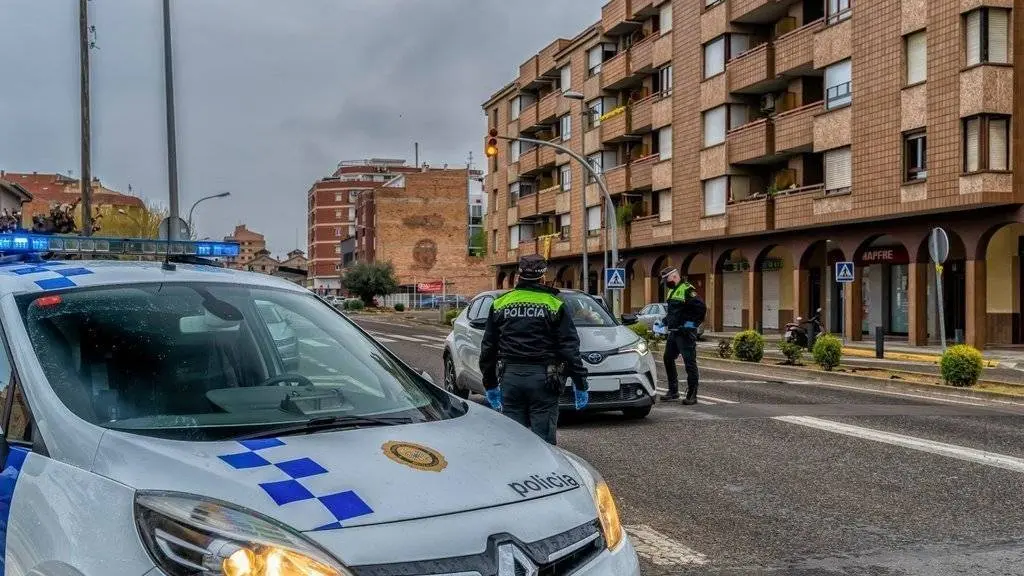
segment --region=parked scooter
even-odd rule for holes
[[[820,316],[822,311],[819,307],[811,318],[806,320],[802,317],[798,317],[795,322],[786,323],[784,337],[784,342],[793,343],[805,348],[808,346],[809,338],[809,332],[807,326],[813,325],[815,334],[822,334],[822,327]]]

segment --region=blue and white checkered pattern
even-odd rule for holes
[[[328,530],[340,528],[345,520],[373,513],[372,509],[353,490],[319,495],[319,489],[330,484],[325,481],[329,474],[328,470],[308,457],[285,459],[276,458],[287,451],[276,450],[287,445],[281,439],[259,439],[239,441],[246,451],[218,456],[222,460],[236,470],[255,470],[261,472],[261,478],[268,480],[258,484],[277,506],[307,507],[303,515],[323,516],[325,520],[334,520],[318,526],[314,530]]]
[[[77,286],[72,277],[93,274],[93,271],[83,267],[68,267],[60,268],[61,264],[52,262],[41,262],[29,265],[22,265],[4,271],[19,276],[30,276],[37,286],[45,290],[53,290]]]

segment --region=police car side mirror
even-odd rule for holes
[[[479,319],[469,320],[469,324],[472,328],[481,330],[486,328],[487,321],[484,317],[484,319]]]
[[[627,326],[636,324],[638,321],[638,316],[635,314],[622,314],[621,318],[622,324]]]

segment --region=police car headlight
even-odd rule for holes
[[[294,531],[269,518],[225,503],[208,500],[198,496],[172,493],[141,493],[136,496],[135,515],[142,540],[160,569],[170,576],[352,576],[350,572],[329,554]]]
[[[614,550],[620,545],[623,540],[624,532],[613,495],[609,487],[599,472],[585,460],[566,450],[557,448],[569,461],[584,480],[584,484],[592,495],[607,549]]]
[[[649,346],[642,338],[632,344],[623,347],[618,350],[618,354],[635,353],[643,356],[649,353]]]

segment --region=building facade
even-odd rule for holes
[[[600,20],[573,39],[558,39],[522,63],[519,76],[483,104],[489,127],[503,134],[553,140],[583,154],[602,172],[613,197],[623,266],[627,268],[626,309],[663,298],[656,271],[671,263],[696,284],[709,303],[709,327],[718,331],[752,327],[771,332],[821,307],[827,329],[856,341],[880,328],[917,346],[938,339],[935,267],[928,262],[927,237],[935,226],[947,231],[952,249],[941,275],[947,333],[976,346],[1024,343],[1024,275],[1019,261],[1024,250],[1024,182],[1011,161],[1020,138],[1021,76],[1015,73],[1021,23],[1010,0],[880,0],[861,7],[852,0],[613,0],[602,7]],[[538,250],[537,235],[559,233],[551,255],[553,280],[564,286],[580,287],[583,246],[591,253],[590,286],[597,291],[607,210],[597,188],[568,155],[512,143],[490,161],[485,186],[490,195],[488,259],[496,268],[495,285],[510,286],[517,257]],[[852,282],[836,282],[843,262],[854,262]]]
[[[238,257],[230,257],[225,259],[226,265],[231,268],[241,270],[246,270],[253,261],[264,254],[269,258],[269,253],[266,249],[266,241],[262,234],[249,230],[245,224],[241,224],[236,226],[232,234],[224,237],[224,241],[229,242],[237,242],[240,246],[240,252]]]
[[[358,229],[356,221],[356,208],[361,194],[373,190],[400,174],[417,171],[403,160],[385,159],[341,161],[332,175],[316,182],[307,193],[308,219],[308,248],[310,288],[323,294],[339,294],[341,290],[340,277],[346,262],[343,257],[342,246],[347,239],[356,237]]]
[[[490,287],[492,275],[483,258],[474,256],[470,246],[470,232],[474,205],[482,205],[483,199],[473,197],[470,177],[476,175],[464,169],[424,169],[398,176],[378,188],[360,196],[356,213],[358,232],[353,255],[358,262],[392,262],[400,285],[411,292],[416,284],[447,282],[447,293],[471,296]]]
[[[23,227],[31,228],[33,215],[49,213],[51,205],[70,204],[81,198],[81,184],[79,180],[59,173],[23,173],[0,171],[0,179],[18,185],[32,196],[21,206]],[[93,178],[91,187],[93,211],[111,219],[120,214],[126,215],[130,218],[139,218],[145,209],[145,204],[141,198],[113,190],[104,186],[98,178]],[[80,205],[76,213],[81,214]],[[102,234],[102,219],[100,223]]]

